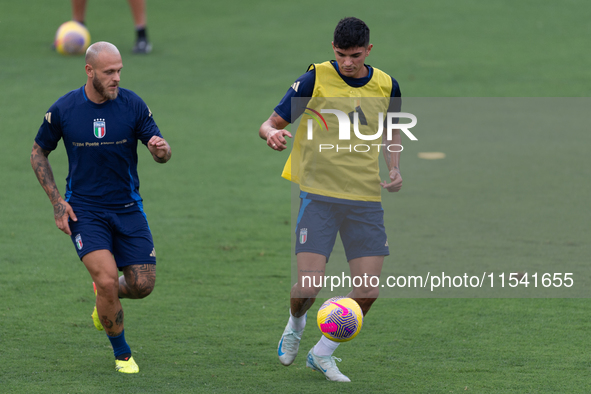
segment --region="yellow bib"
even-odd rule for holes
[[[375,136],[386,115],[390,101],[392,86],[392,80],[389,75],[375,68],[369,82],[362,87],[355,88],[348,85],[341,77],[330,62],[311,65],[316,71],[314,92],[301,118],[294,139],[292,151],[284,167],[282,177],[299,184],[302,191],[336,198],[363,201],[381,201],[381,192],[378,159],[384,148],[381,136],[373,139],[369,136]],[[353,127],[357,116],[357,128]],[[338,116],[333,110],[341,111]],[[342,119],[349,119],[346,123]],[[380,112],[383,116],[380,121]]]

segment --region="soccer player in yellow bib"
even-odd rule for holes
[[[389,134],[379,126],[386,123],[386,112],[399,112],[401,95],[397,81],[383,72],[364,63],[373,48],[369,41],[369,29],[364,22],[356,18],[344,18],[336,26],[332,48],[337,60],[312,65],[289,89],[270,117],[260,126],[259,135],[272,150],[282,151],[287,148],[285,137],[292,138],[292,134],[283,128],[302,116],[294,140],[294,144],[282,176],[300,185],[301,204],[296,227],[296,247],[298,280],[291,290],[289,320],[278,345],[278,354],[281,364],[289,366],[296,358],[306,322],[306,314],[322,287],[315,287],[314,283],[322,283],[326,266],[338,232],[343,242],[352,277],[379,277],[385,256],[389,254],[381,204],[381,187],[395,193],[401,189],[402,179],[399,169],[400,131],[396,129]],[[331,381],[350,382],[349,378],[340,372],[332,355],[339,344],[322,335],[320,341],[308,352],[306,366],[322,373]],[[357,301],[365,316],[378,296],[379,290],[366,282],[352,289],[348,296]],[[389,180],[380,182],[378,160],[382,151],[389,171]],[[381,140],[369,141],[371,135],[379,135],[378,130],[383,130]],[[304,276],[313,278],[315,282],[302,280]],[[356,134],[349,133],[352,127]]]

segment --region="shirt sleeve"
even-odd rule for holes
[[[292,123],[304,112],[307,104],[313,93],[315,84],[315,68],[313,68],[301,76],[293,83],[278,105],[275,107],[274,111],[286,121]],[[298,100],[292,100],[292,98],[303,98]]]
[[[401,112],[402,104],[401,93],[399,85],[397,81],[392,77],[392,85],[391,96],[389,105],[388,110],[389,113],[397,113]],[[387,118],[385,118],[383,123],[384,125],[384,130],[388,129],[387,128]],[[399,123],[399,118],[393,118],[393,123]]]
[[[388,112],[401,112],[402,103],[401,94],[400,88],[398,83],[393,77],[392,80],[392,87],[390,103],[389,107]]]
[[[153,118],[153,114],[149,108],[141,98],[137,97],[136,108],[137,113],[136,126],[135,132],[138,139],[141,140],[144,145],[146,145],[152,136],[157,136],[162,137],[160,131]]]
[[[35,141],[42,149],[49,151],[55,150],[59,141],[62,137],[62,132],[60,115],[57,104],[55,102],[49,109],[45,115],[43,122],[38,131]]]

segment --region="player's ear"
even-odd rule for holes
[[[367,48],[366,55],[367,56],[369,55],[372,48],[373,48],[373,44],[369,44]]]
[[[88,77],[91,78],[93,77],[94,71],[91,65],[90,64],[86,64],[85,66],[85,70]]]

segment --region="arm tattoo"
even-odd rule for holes
[[[154,160],[159,163],[165,163],[170,160],[171,156],[171,151],[169,148],[166,153],[164,157],[161,158],[153,154]]]
[[[388,149],[384,149],[384,156],[388,170],[392,169],[391,168],[391,160],[390,153],[386,150]]]
[[[153,157],[156,162],[162,164],[167,162],[170,160],[172,152],[171,151],[170,146],[168,146],[168,148],[165,153],[164,157],[161,158],[157,156],[154,152],[151,151]]]
[[[61,198],[55,182],[51,166],[48,160],[49,151],[42,149],[39,145],[35,143],[31,155],[31,164],[39,182],[45,191],[54,206],[54,213],[57,214],[58,209],[55,205],[62,205],[56,202]],[[65,210],[63,210],[64,214]]]
[[[53,205],[54,209],[54,217],[57,219],[61,218],[62,216],[66,215],[66,210],[65,205],[64,205],[61,203],[57,203]]]
[[[271,121],[272,127],[278,130],[278,129],[282,129],[284,127],[280,127],[280,123],[284,121],[282,117],[280,116],[274,111],[270,118],[268,119]]]
[[[275,130],[275,132],[279,130],[284,129],[289,123],[274,111],[273,113],[267,121],[268,125],[273,129]],[[273,130],[269,130],[267,134],[267,139]]]

